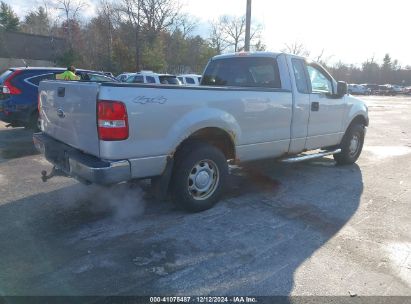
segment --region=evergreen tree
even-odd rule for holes
[[[13,10],[11,6],[6,3],[2,1],[1,0],[0,7],[0,27],[8,31],[15,31],[19,30],[19,19],[15,12]]]
[[[48,35],[50,32],[50,21],[47,13],[44,7],[40,6],[41,7],[38,7],[36,11],[33,11],[29,13],[29,14],[25,16],[25,19],[22,25],[22,30],[27,33],[33,34],[44,35]]]

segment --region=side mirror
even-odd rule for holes
[[[337,86],[337,94],[336,94],[338,98],[342,98],[343,96],[347,94],[348,88],[348,86],[346,82],[342,81],[338,81]]]

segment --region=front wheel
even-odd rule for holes
[[[190,144],[177,155],[172,181],[173,201],[178,205],[184,209],[191,212],[197,212],[209,209],[216,204],[221,196],[228,174],[228,166],[226,158],[222,151],[211,145],[203,143]]]
[[[350,127],[347,131],[343,138],[342,142],[340,146],[341,150],[341,153],[335,154],[334,158],[338,165],[347,165],[355,163],[361,154],[364,142],[365,132],[365,127],[360,124],[355,124]]]

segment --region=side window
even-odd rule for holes
[[[252,87],[277,88],[281,88],[281,82],[277,62],[274,58],[268,57],[237,57],[233,58],[222,59],[211,61],[207,67],[202,81],[202,85],[221,86]]]
[[[298,92],[303,93],[305,94],[310,93],[309,87],[306,76],[306,69],[304,61],[300,59],[297,59],[293,58],[292,61],[293,70],[297,88]]]
[[[28,82],[36,86],[39,86],[39,83],[44,80],[55,80],[55,74],[45,74],[43,75],[42,75],[34,77],[27,79]]]
[[[183,85],[184,81],[183,77],[178,77],[178,79]]]
[[[316,68],[312,66],[308,65],[307,68],[309,76],[311,82],[312,90],[313,93],[332,93],[332,83],[331,81],[323,72]]]
[[[144,77],[140,75],[136,76],[132,76],[128,78],[126,82],[129,83],[144,83]]]
[[[146,76],[146,79],[147,83],[154,83],[155,85],[156,82],[154,77],[150,76]]]
[[[194,79],[190,77],[186,77],[186,83],[189,84],[195,84],[195,80]]]

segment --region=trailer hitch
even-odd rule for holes
[[[54,166],[51,171],[50,174],[47,174],[47,171],[43,170],[41,173],[41,178],[43,182],[47,182],[47,180],[48,180],[55,176],[62,176],[67,177],[68,175],[63,171],[55,166]]]

